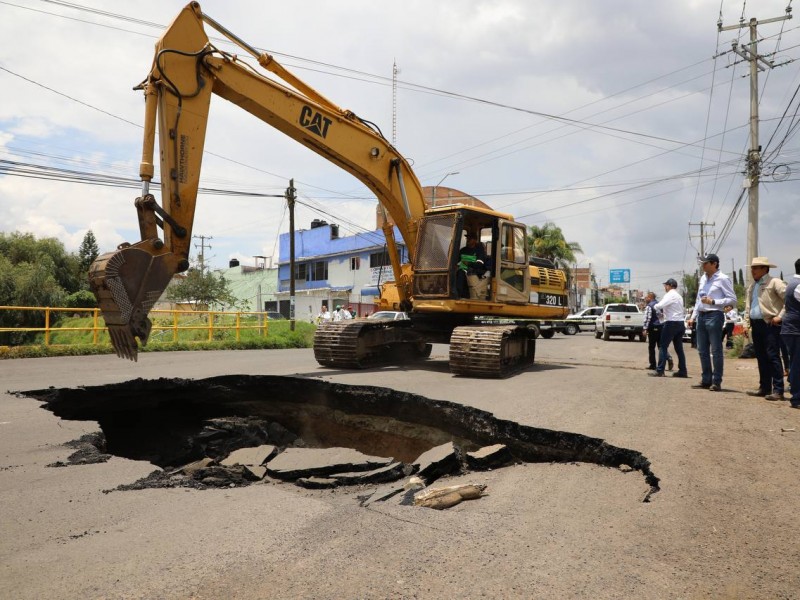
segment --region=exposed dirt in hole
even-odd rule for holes
[[[219,461],[236,449],[274,443],[280,450],[290,447],[326,448],[335,447],[351,448],[368,455],[391,457],[408,465],[429,449],[452,442],[459,454],[495,444],[505,444],[513,461],[534,462],[586,462],[640,472],[654,493],[660,484],[646,457],[634,450],[613,446],[602,440],[574,433],[531,427],[494,417],[491,413],[462,405],[378,387],[345,385],[291,377],[238,375],[196,380],[175,379],[137,380],[104,386],[26,391],[20,394],[46,402],[44,407],[63,419],[98,421],[103,433],[73,441],[77,450],[66,463],[77,464],[106,461],[110,455],[151,462],[164,469],[122,489],[150,487],[245,485],[260,478],[241,468],[219,469]],[[197,470],[188,476],[182,466],[204,458],[212,460],[197,479]]]

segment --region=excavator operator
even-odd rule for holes
[[[466,232],[466,245],[461,248],[457,274],[457,290],[460,298],[471,298],[470,287],[475,287],[469,285],[470,275],[478,280],[482,279],[488,268],[487,261],[487,254],[485,248],[482,243],[478,241],[478,235],[472,232]]]

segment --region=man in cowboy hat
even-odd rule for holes
[[[784,308],[786,285],[780,278],[772,277],[768,270],[777,266],[770,263],[767,257],[754,257],[750,265],[753,282],[747,288],[744,316],[744,327],[751,337],[759,369],[759,389],[748,391],[747,395],[763,397],[767,400],[775,401],[784,400],[783,370],[780,352],[780,334]]]

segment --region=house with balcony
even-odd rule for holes
[[[314,321],[324,304],[331,311],[338,305],[351,306],[358,316],[366,316],[375,310],[374,303],[379,292],[378,285],[394,278],[384,236],[381,229],[340,238],[338,226],[316,218],[308,230],[295,231],[295,261],[294,274],[290,273],[290,240],[288,232],[279,237],[278,290],[275,294],[282,313],[285,306],[288,310],[290,283],[290,276],[294,276],[295,290],[295,316],[297,320]],[[407,250],[396,228],[395,235],[403,263],[408,260]]]

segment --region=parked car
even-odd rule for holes
[[[691,314],[687,314],[685,318],[685,329],[684,333],[682,337],[682,341],[690,343],[691,347],[695,347],[694,339],[694,333],[692,328],[688,324]]]
[[[409,320],[407,313],[400,311],[378,311],[366,317],[369,319],[392,320]]]
[[[595,335],[597,339],[609,340],[611,336],[626,336],[632,342],[638,334],[640,341],[645,341],[645,337],[643,327],[645,317],[636,304],[613,303],[605,305],[602,313],[595,323]]]
[[[286,320],[286,316],[285,318],[281,313],[274,311],[267,311],[266,314],[266,318],[269,320]]]
[[[603,311],[603,307],[590,307],[581,310],[574,314],[568,315],[566,318],[567,321],[573,321],[577,327],[577,331],[595,331],[595,323],[597,319]]]

